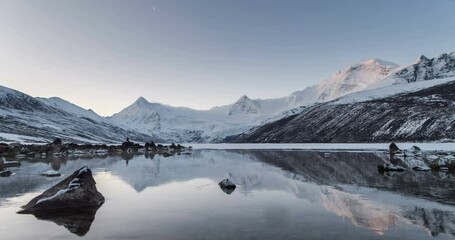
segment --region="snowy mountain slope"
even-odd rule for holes
[[[218,141],[229,135],[237,134],[256,126],[300,112],[308,106],[318,102],[324,102],[346,94],[362,90],[382,79],[398,65],[377,59],[373,59],[351,66],[343,71],[339,72],[320,84],[292,94],[287,97],[272,99],[251,99],[245,95],[240,97],[235,103],[217,107],[204,111],[200,111],[187,108],[178,108],[156,103],[151,103],[141,97],[136,102],[109,118],[114,122],[123,127],[146,134],[154,133],[166,140],[178,142],[203,142]]]
[[[354,92],[360,91],[365,89],[369,86],[375,84],[380,81],[398,67],[398,65],[378,59],[372,59],[349,67],[343,71],[338,72],[319,84],[308,88],[302,91],[295,92],[288,97],[288,101],[294,106],[307,105],[311,103],[329,101],[344,95]]]
[[[131,105],[110,117],[109,119],[114,122],[123,127],[146,134],[156,134],[166,141],[173,142],[206,142],[214,139],[218,139],[227,135],[242,132],[254,125],[244,119],[249,117],[237,111],[235,115],[230,115],[221,108],[214,111],[202,110],[194,110],[189,108],[175,107],[149,102],[141,97]]]
[[[306,109],[301,113],[266,124],[244,134],[228,137],[225,141],[232,142],[292,142],[296,143],[313,142],[372,142],[409,141],[447,141],[455,139],[455,117],[455,78],[428,81],[425,88],[412,92],[408,92],[386,97],[363,101],[352,101],[352,96],[346,96],[332,102],[318,104]],[[407,84],[407,88],[412,89],[414,85],[422,85],[421,81]],[[403,85],[395,85],[387,88],[401,88]],[[384,89],[376,89],[381,93],[376,95],[381,95]],[[350,99],[345,102],[343,98]]]
[[[40,101],[30,96],[15,90],[1,86],[0,87],[0,108],[24,111],[39,111],[49,113],[58,113],[59,111],[48,106],[44,104]]]
[[[65,100],[58,97],[54,97],[48,98],[37,97],[35,99],[40,101],[45,104],[56,109],[57,109],[73,114],[77,116],[83,117],[95,120],[99,122],[107,122],[107,119],[98,115],[94,111],[90,109],[88,110],[80,107]]]
[[[232,105],[230,109],[228,114],[229,116],[241,114],[245,114],[248,115],[252,114],[256,115],[260,114],[260,106],[255,102],[249,98],[245,95],[243,95],[237,102]]]
[[[64,100],[55,98],[51,99],[35,98],[20,92],[4,87],[0,87],[0,141],[41,142],[47,142],[59,137],[66,141],[79,142],[121,142],[128,137],[132,139],[143,140],[148,140],[153,139],[153,137],[121,128],[91,111],[80,108]]]

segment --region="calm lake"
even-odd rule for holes
[[[395,239],[453,239],[455,235],[455,179],[451,174],[442,172],[416,172],[411,170],[401,173],[379,174],[376,166],[389,160],[386,152],[324,152],[300,150],[195,150],[191,154],[167,157],[159,156],[112,157],[84,159],[73,159],[21,160],[22,166],[10,169],[14,175],[0,179],[0,239],[81,239],[140,239]],[[92,169],[98,190],[106,197],[105,203],[92,215],[79,218],[62,216],[54,219],[40,220],[32,215],[16,214],[20,207],[82,166],[87,166]],[[221,190],[217,183],[227,177],[238,186],[230,195]],[[42,177],[40,173],[54,168],[62,173],[62,177],[52,178]]]

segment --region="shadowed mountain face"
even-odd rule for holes
[[[454,81],[411,93],[397,95],[390,97],[363,102],[340,104],[330,102],[321,104],[308,108],[301,113],[261,126],[246,133],[226,138],[226,142],[257,143],[294,143],[327,142],[378,142],[401,141],[431,141],[455,139],[455,128],[451,127],[455,124],[454,116],[455,112],[455,83]]]

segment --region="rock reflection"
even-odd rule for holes
[[[221,190],[228,195],[232,194],[235,190],[235,188],[226,188],[220,187]]]
[[[84,236],[88,233],[93,222],[95,218],[96,213],[99,208],[86,208],[70,210],[63,210],[48,212],[50,211],[33,213],[33,214],[37,219],[42,220],[53,222],[58,225],[66,228],[70,232],[78,236]]]

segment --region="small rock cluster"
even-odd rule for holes
[[[400,149],[395,143],[391,143],[389,147],[390,161],[392,163],[386,163],[378,166],[378,171],[383,172],[395,171],[398,172],[407,171],[405,170],[411,169],[415,171],[448,171],[455,172],[455,152],[443,151],[431,151],[423,152],[418,146],[414,146],[409,149]],[[399,161],[407,167],[397,165]]]
[[[56,138],[52,143],[43,145],[24,145],[15,143],[11,144],[0,143],[0,157],[13,158],[18,158],[33,157],[38,158],[66,156],[91,155],[112,155],[126,153],[142,154],[146,152],[152,152],[165,155],[173,155],[180,152],[191,150],[191,146],[187,148],[179,144],[177,145],[173,144],[166,146],[159,144],[157,145],[153,142],[148,142],[143,145],[129,141],[129,139],[120,145],[92,144],[78,144],[72,143],[64,144],[60,138]]]

